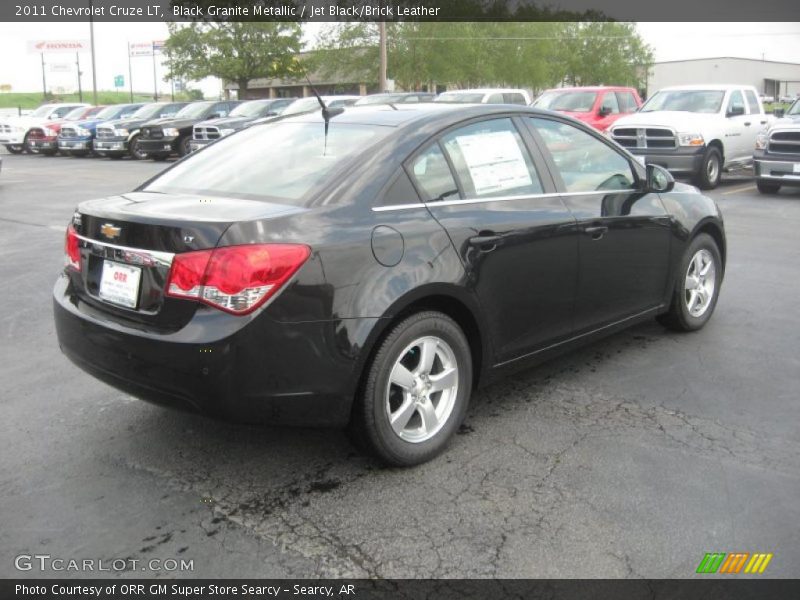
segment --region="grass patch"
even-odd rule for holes
[[[20,108],[24,110],[32,110],[44,103],[41,92],[11,92],[7,93],[0,93],[0,108]],[[126,91],[98,91],[98,104],[102,105],[126,103],[130,102],[130,93]],[[69,94],[48,94],[47,102],[79,102],[79,97],[77,93]],[[153,102],[152,94],[134,93],[134,102]],[[92,103],[92,92],[91,90],[83,92],[83,102]],[[175,101],[185,101],[190,99],[186,93],[175,93]],[[170,100],[170,94],[158,96],[160,101]]]

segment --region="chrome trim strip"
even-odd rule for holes
[[[154,262],[167,266],[171,266],[175,255],[174,253],[122,246],[96,240],[77,234],[76,237],[86,243],[94,246],[97,245],[104,247],[110,248],[124,252],[129,252],[135,254],[148,256],[152,258]]]
[[[530,195],[508,196],[501,196],[485,198],[477,198],[450,200],[434,201],[426,203],[416,203],[402,204],[372,207],[371,211],[378,212],[424,208],[434,208],[446,206],[452,206],[481,203],[489,203],[505,201],[528,200],[569,196],[609,195],[613,194],[634,193],[640,192],[640,190],[630,189],[632,190],[602,190],[578,192],[546,193]]]

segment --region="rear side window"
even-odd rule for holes
[[[760,110],[758,100],[755,94],[752,90],[745,90],[745,95],[747,102],[749,106],[748,114],[760,114]]]
[[[510,104],[525,105],[527,104],[523,95],[519,93],[503,93],[505,103]]]
[[[616,92],[617,99],[619,104],[620,112],[624,113],[628,113],[635,112],[637,108],[636,100],[632,92]]]
[[[541,193],[543,188],[531,158],[518,132],[511,119],[501,118],[472,124],[449,133],[442,138],[442,144],[454,166],[466,198],[483,198],[497,196],[521,196]]]
[[[412,174],[417,183],[424,201],[436,201],[459,195],[459,190],[449,166],[438,144],[434,144],[417,157],[411,165]]]
[[[568,192],[582,192],[604,190],[627,190],[634,189],[636,180],[628,160],[607,144],[588,133],[569,124],[542,118],[530,118],[530,121],[542,137],[550,153]]]

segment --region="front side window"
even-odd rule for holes
[[[616,94],[619,104],[621,112],[628,113],[635,112],[637,107],[636,101],[632,92],[616,92]]]
[[[626,158],[604,142],[572,125],[547,119],[529,118],[531,122],[543,139],[568,192],[582,192],[612,190],[626,190],[635,189],[636,180],[630,164]]]
[[[740,111],[740,114],[744,114],[745,110],[743,95],[740,90],[736,90],[731,93],[726,112],[730,114],[736,111]]]
[[[534,165],[518,131],[510,119],[502,118],[471,124],[449,133],[442,138],[443,146],[453,164],[463,189],[466,198],[484,198],[496,196],[521,196],[542,193],[543,189]]]
[[[201,117],[213,104],[209,102],[190,103],[176,113],[175,117],[181,119],[192,119]]]
[[[231,136],[223,138],[166,171],[146,187],[143,191],[229,197],[282,202],[297,205],[305,205],[305,194],[315,185],[322,182],[349,157],[372,146],[392,131],[391,127],[337,123],[334,118],[330,124],[326,140],[323,122],[280,122],[251,127]]]
[[[757,98],[755,94],[752,90],[745,90],[745,94],[747,101],[749,107],[748,114],[760,114],[760,107]]]
[[[608,92],[604,94],[601,104],[601,109],[607,109],[609,114],[618,114],[621,112],[620,109],[616,94],[612,92]]]

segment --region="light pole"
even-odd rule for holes
[[[90,13],[89,17],[90,27],[90,46],[91,54],[92,72],[93,94],[93,104],[97,106],[98,102],[97,92],[96,73],[95,53],[94,38],[93,13],[93,0],[89,0],[89,5]]]
[[[380,47],[380,65],[379,88],[379,92],[383,93],[386,92],[387,84],[387,47],[386,24],[384,21],[378,23],[379,27]]]

